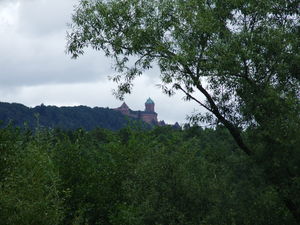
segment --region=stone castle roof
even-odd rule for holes
[[[124,109],[129,109],[128,105],[124,102],[123,103],[119,108]]]
[[[154,104],[154,101],[149,97],[146,102],[145,104]]]

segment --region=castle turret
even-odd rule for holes
[[[152,99],[150,98],[148,98],[145,104],[145,111],[148,112],[155,112],[154,109],[154,105],[155,105]]]
[[[145,122],[152,124],[157,124],[158,120],[157,122],[157,114],[154,110],[154,105],[155,105],[152,99],[150,98],[149,97],[145,103],[145,111],[141,113],[141,119]]]

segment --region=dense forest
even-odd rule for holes
[[[61,224],[68,225],[86,224],[93,225],[136,225],[171,224],[194,225],[204,224],[211,225],[245,224],[250,225],[281,224],[296,224],[292,215],[283,203],[275,187],[264,179],[265,164],[258,165],[255,158],[249,158],[240,151],[228,132],[222,125],[212,129],[205,129],[195,126],[181,130],[175,130],[169,127],[157,127],[151,130],[141,129],[137,126],[124,128],[118,131],[111,131],[103,129],[66,131],[55,129],[38,128],[35,131],[8,126],[0,129],[0,220],[2,225],[57,225]],[[294,189],[294,199],[299,202],[299,193]],[[244,131],[246,135],[251,139],[251,132]],[[300,157],[293,159],[299,163]],[[279,164],[281,159],[277,158]]]
[[[10,123],[20,127],[27,126],[34,129],[37,125],[51,128],[72,129],[85,128],[83,129],[90,130],[99,127],[113,130],[117,130],[126,126],[129,122],[135,120],[131,118],[130,119],[118,112],[108,108],[104,108],[96,107],[92,108],[85,106],[64,107],[48,106],[42,104],[33,108],[30,108],[18,103],[8,103],[0,102],[0,120],[3,121],[3,125]]]
[[[184,100],[196,102],[206,113],[196,112],[189,116],[190,124],[180,131],[167,126],[145,129],[137,123],[132,123],[117,130],[112,124],[102,127],[111,129],[95,128],[95,121],[105,115],[96,109],[78,108],[78,114],[67,108],[56,109],[62,114],[51,113],[57,108],[41,106],[32,109],[31,117],[26,118],[26,107],[11,114],[30,122],[35,119],[36,126],[16,126],[5,119],[0,129],[0,223],[6,225],[172,225],[300,225],[300,22],[299,0],[188,0],[108,0],[79,0],[74,10],[67,37],[66,52],[74,58],[84,55],[87,48],[100,51],[113,60],[116,73],[109,77],[119,86],[114,93],[117,98],[121,99],[132,91],[134,80],[152,68],[159,68],[160,82],[159,86],[165,94],[171,96],[176,93],[184,94]],[[43,122],[46,115],[62,127]],[[75,122],[85,120],[89,125],[79,129]],[[95,114],[89,118],[88,110],[94,110]],[[105,117],[106,121],[116,120]],[[198,126],[205,124],[205,129]]]

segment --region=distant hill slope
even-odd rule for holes
[[[108,108],[102,108],[98,107],[92,108],[86,106],[64,107],[48,106],[42,105],[31,108],[25,106],[21,104],[15,103],[8,103],[0,102],[0,119],[5,125],[12,121],[14,125],[22,127],[27,123],[29,127],[34,128],[39,121],[39,125],[46,127],[66,129],[73,129],[82,128],[89,130],[99,127],[108,129],[113,130],[117,130],[127,125],[129,121],[127,117],[118,112]]]

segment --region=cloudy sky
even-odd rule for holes
[[[104,57],[103,53],[90,50],[83,56],[75,60],[65,53],[67,24],[71,22],[71,15],[78,0],[0,0],[0,101],[21,103],[28,106],[35,106],[39,104],[65,106],[83,105],[116,108],[122,103],[112,95],[112,91],[117,85],[109,80],[108,76],[114,73],[111,60]],[[136,80],[132,94],[125,96],[126,103],[134,110],[143,110],[146,99],[150,97],[154,100],[159,119],[171,123],[177,121],[184,124],[187,114],[200,109],[196,104],[182,101],[182,95],[178,94],[170,98],[162,93],[156,86],[159,82],[159,70],[151,70]]]

